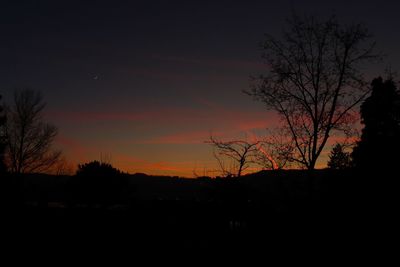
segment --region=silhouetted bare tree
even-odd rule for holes
[[[57,163],[60,158],[61,152],[52,150],[51,146],[57,134],[57,128],[50,124],[43,122],[42,114],[45,104],[42,99],[42,95],[38,92],[29,89],[15,92],[14,96],[14,100],[11,107],[7,108],[6,113],[7,118],[5,130],[7,138],[7,154],[6,159],[8,163],[10,171],[17,174],[21,173],[44,172],[49,170]]]
[[[248,169],[251,163],[255,163],[254,162],[258,149],[259,141],[252,142],[248,142],[243,140],[223,141],[218,140],[211,136],[208,142],[215,148],[214,155],[218,162],[222,172],[224,176],[233,176],[240,177],[246,169]],[[228,168],[224,162],[224,158],[230,160],[230,164]]]
[[[360,70],[367,61],[379,58],[373,52],[375,46],[367,29],[361,25],[340,25],[335,17],[322,21],[310,16],[301,17],[294,15],[288,22],[289,30],[283,32],[283,39],[279,40],[267,35],[263,46],[264,52],[263,57],[269,70],[269,74],[255,79],[251,89],[245,92],[265,103],[268,108],[278,113],[282,120],[282,127],[288,132],[295,149],[290,155],[290,160],[298,163],[308,169],[313,169],[330,136],[335,133],[341,133],[348,134],[353,122],[359,119],[354,109],[366,96],[369,92]]]

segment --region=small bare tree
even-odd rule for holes
[[[218,140],[211,136],[208,142],[215,148],[214,155],[218,162],[222,172],[224,176],[233,176],[240,177],[246,169],[248,169],[252,163],[255,163],[255,159],[258,149],[259,141],[251,142],[240,140],[226,141],[222,141]],[[226,164],[226,159],[228,159],[230,164],[228,167]]]
[[[263,45],[264,52],[263,56],[270,73],[255,79],[252,87],[247,93],[264,102],[268,108],[278,113],[282,120],[282,126],[289,133],[290,141],[294,146],[293,160],[308,169],[314,169],[319,158],[330,136],[335,133],[347,133],[351,126],[358,118],[355,108],[366,96],[370,92],[360,71],[366,62],[377,57],[373,52],[374,43],[370,41],[371,37],[367,29],[360,25],[340,25],[334,17],[322,22],[313,17],[301,17],[294,15],[292,19],[288,20],[289,30],[284,32],[282,41],[268,35]]]
[[[14,93],[14,101],[11,107],[7,108],[6,113],[7,120],[5,129],[7,140],[7,156],[6,156],[10,171],[17,174],[24,173],[45,172],[51,169],[58,161],[61,155],[60,151],[52,150],[51,146],[57,134],[57,128],[50,124],[43,122],[42,112],[45,106],[41,94],[32,90],[24,90]]]

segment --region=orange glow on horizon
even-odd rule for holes
[[[256,135],[266,128],[275,125],[278,120],[276,116],[257,111],[251,112],[240,112],[231,108],[225,108],[206,100],[198,100],[208,107],[205,111],[193,108],[168,108],[135,113],[123,112],[93,112],[85,113],[63,112],[55,112],[47,114],[51,117],[67,123],[71,129],[69,134],[62,130],[56,141],[57,145],[64,151],[67,161],[75,166],[79,164],[99,159],[100,155],[105,152],[112,156],[111,164],[125,172],[132,173],[138,172],[153,175],[163,175],[193,177],[195,172],[200,169],[199,173],[215,176],[219,169],[218,164],[214,159],[209,145],[205,143],[209,138],[211,134],[222,139],[237,138],[249,138],[254,141],[262,137]],[[109,128],[99,129],[99,125],[111,125],[116,122],[130,127],[125,133],[126,137],[121,138],[117,135],[112,136],[112,140],[107,134]],[[317,168],[325,168],[331,146],[337,142],[344,142],[343,137],[331,137],[317,164]],[[268,152],[259,145],[258,149],[273,163],[273,168],[277,169],[278,165]],[[129,136],[129,131],[135,134],[137,127],[143,132],[142,136]],[[255,168],[247,171],[251,172],[260,170]],[[92,128],[91,123],[97,123]],[[214,128],[207,130],[206,126]],[[161,154],[160,149],[164,149]]]

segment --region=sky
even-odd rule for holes
[[[384,74],[385,67],[400,71],[400,36],[397,29],[400,25],[399,4],[395,1],[227,1],[32,1],[2,0],[0,6],[0,93],[6,103],[11,101],[14,89],[29,88],[41,91],[47,103],[45,112],[46,120],[58,126],[59,132],[55,145],[62,149],[68,161],[74,164],[105,158],[118,168],[131,173],[140,172],[158,175],[173,175],[191,177],[195,174],[212,175],[218,167],[209,144],[205,143],[211,134],[223,139],[262,137],[267,127],[273,127],[277,120],[276,115],[266,110],[265,106],[243,93],[250,85],[250,77],[267,72],[267,67],[262,63],[260,45],[265,33],[278,36],[285,25],[285,20],[294,11],[301,14],[313,14],[323,17],[335,14],[343,23],[362,22],[369,28],[377,42],[377,50],[385,54],[384,61],[365,69],[368,79]],[[326,160],[326,151],[317,166],[324,167]]]

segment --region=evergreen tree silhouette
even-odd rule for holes
[[[390,169],[394,169],[398,160],[398,154],[400,150],[400,94],[393,80],[389,79],[385,81],[380,77],[373,80],[372,85],[372,93],[364,102],[361,106],[361,115],[364,126],[362,133],[361,139],[357,144],[353,151],[352,155],[355,167],[361,169],[367,170],[372,169],[377,170]]]
[[[343,146],[340,144],[336,144],[333,148],[329,156],[329,160],[327,164],[330,169],[346,169],[350,168],[351,164],[351,160],[350,153],[344,151]]]

